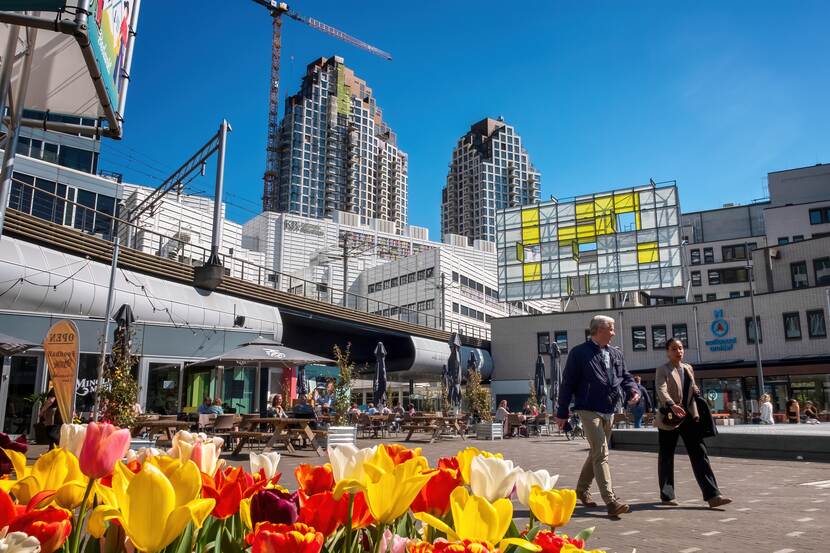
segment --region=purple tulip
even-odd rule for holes
[[[25,434],[21,434],[16,440],[12,441],[7,434],[0,432],[0,460],[0,475],[7,475],[11,473],[13,468],[11,461],[3,450],[10,450],[25,454],[27,452],[28,446]],[[22,478],[20,475],[18,478]]]
[[[288,524],[292,524],[298,520],[299,501],[297,492],[290,493],[276,489],[267,489],[258,492],[252,497],[251,504],[251,521],[254,528],[260,522],[266,522]]]

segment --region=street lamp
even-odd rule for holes
[[[749,244],[745,242],[745,248],[746,268],[748,277],[750,292],[750,296],[752,323],[755,333],[754,337],[756,357],[756,365],[758,388],[758,397],[764,394],[765,389],[761,354],[760,343],[760,326],[757,320],[754,296],[753,271],[751,260]]]

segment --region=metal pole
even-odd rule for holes
[[[223,219],[221,210],[223,194],[225,157],[227,134],[231,129],[227,121],[223,119],[220,125],[219,136],[220,134],[217,162],[216,185],[214,203],[214,213],[213,230],[211,250],[211,259],[219,264],[218,256],[222,240],[223,226]]]
[[[3,67],[0,73],[0,115],[5,116],[5,112],[7,101],[10,91],[10,85],[19,34],[19,26],[13,25],[10,27],[8,40],[5,52],[2,59]],[[6,144],[8,144],[8,135],[6,138]]]
[[[697,354],[697,362],[698,364],[702,362],[702,355],[700,338],[700,334],[698,326],[698,309],[696,305],[693,308],[693,318],[695,335]]]
[[[9,130],[4,152],[2,171],[0,171],[0,237],[2,237],[5,215],[11,189],[17,141],[19,137],[20,126],[19,122],[21,118],[29,81],[33,56],[33,51],[37,34],[37,29],[26,29],[27,41],[23,64],[14,105],[14,114],[11,118],[11,126]],[[13,64],[14,53],[11,57],[3,60],[4,65],[3,72]],[[7,45],[7,50],[15,51],[16,40],[11,46]],[[10,84],[6,84],[8,91],[10,96]]]
[[[753,327],[755,331],[755,339],[756,367],[758,386],[758,398],[765,393],[764,381],[760,343],[760,328],[756,314],[754,295],[753,276],[753,270],[749,253],[749,245],[745,242],[746,265],[748,276],[750,291],[751,314]]]
[[[444,330],[446,317],[446,304],[445,306],[446,282],[445,284],[446,274],[441,271],[440,302],[441,313],[440,326],[441,330]]]

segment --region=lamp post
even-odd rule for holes
[[[758,397],[764,394],[765,389],[760,344],[760,326],[757,320],[754,296],[753,271],[753,266],[751,262],[749,244],[745,243],[746,266],[750,291],[750,298],[752,323],[755,333],[754,337],[756,358],[756,367],[758,387]]]

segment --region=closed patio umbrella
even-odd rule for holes
[[[460,357],[461,343],[460,337],[457,333],[453,333],[449,341],[450,349],[450,354],[447,365],[451,382],[451,386],[449,392],[449,401],[452,407],[456,409],[460,409],[462,396],[461,387],[462,378],[461,369],[461,361]]]
[[[553,404],[553,410],[557,409],[556,403],[558,400],[560,378],[559,374],[560,350],[558,345],[555,342],[550,344],[551,367],[550,371],[551,379],[550,398]]]
[[[305,374],[305,365],[300,365],[297,370],[297,384],[296,389],[297,397],[304,396],[308,394]]]
[[[385,360],[387,353],[383,342],[378,342],[375,349],[376,363],[376,368],[374,394],[374,402],[377,407],[385,405],[387,398],[387,376]]]
[[[541,405],[545,405],[547,398],[546,379],[544,362],[541,355],[538,355],[537,358],[534,376],[534,385],[537,402]]]

